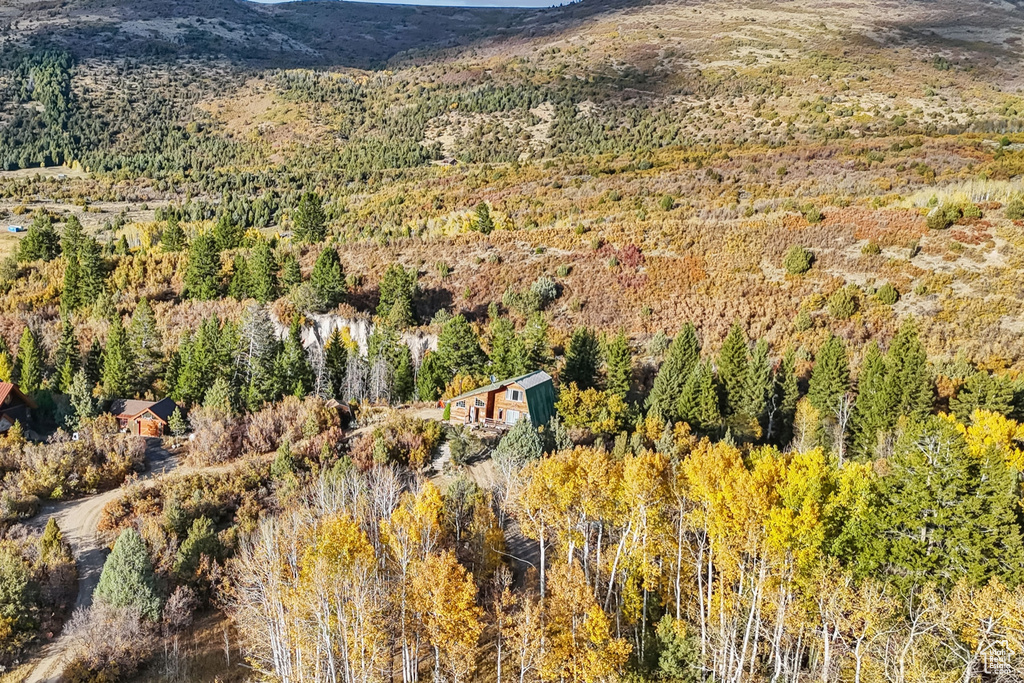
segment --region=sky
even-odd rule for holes
[[[529,8],[543,8],[555,6],[562,4],[569,4],[564,0],[560,1],[546,0],[388,0],[388,4],[397,4],[433,6],[468,7],[506,7]],[[292,2],[301,0],[248,0],[263,4],[276,4],[282,2]],[[374,0],[343,0],[353,2],[374,2]]]

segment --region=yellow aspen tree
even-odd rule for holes
[[[475,603],[476,587],[471,574],[456,559],[453,552],[429,555],[415,566],[410,595],[410,604],[425,638],[434,650],[435,680],[441,680],[441,671],[445,672],[453,683],[468,680],[475,669],[475,650],[483,628],[482,611]]]

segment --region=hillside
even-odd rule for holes
[[[47,680],[63,667],[67,680],[392,680],[499,681],[582,683],[976,681],[990,665],[1024,676],[1024,432],[1024,5],[980,0],[589,0],[548,10],[437,8],[312,1],[263,6],[238,0],[0,0],[0,392],[0,496],[0,594],[13,596],[0,612],[1,683]],[[144,445],[141,413],[113,415],[131,399],[162,402]],[[139,482],[155,453],[168,472]]]

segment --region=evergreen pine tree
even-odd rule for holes
[[[93,386],[99,382],[102,375],[103,365],[103,350],[98,339],[94,337],[89,350],[86,355],[85,361],[83,368],[90,385]]]
[[[895,410],[897,401],[891,376],[888,371],[887,363],[875,342],[871,342],[866,349],[857,382],[857,398],[851,418],[851,426],[853,433],[853,454],[859,458],[871,458],[878,443],[879,434],[894,427],[898,415]]]
[[[669,347],[667,358],[662,364],[655,378],[654,385],[647,399],[647,407],[667,419],[674,421],[679,419],[677,409],[685,387],[693,371],[700,359],[700,346],[695,327],[688,322],[675,337]]]
[[[476,206],[473,225],[473,229],[486,235],[490,233],[494,230],[494,223],[490,213],[490,208],[486,202],[481,202]]]
[[[522,338],[517,334],[514,324],[508,319],[497,315],[491,321],[489,332],[491,351],[489,359],[489,372],[497,378],[503,379],[520,376],[527,372],[527,354],[525,345]]]
[[[131,250],[126,237],[123,233],[115,244],[113,252],[115,255],[122,256],[126,256],[130,255]]]
[[[114,607],[129,607],[138,609],[143,616],[152,621],[159,619],[162,603],[156,585],[156,577],[144,541],[133,527],[129,527],[120,533],[105,563],[94,595],[99,601]]]
[[[247,260],[243,254],[239,253],[235,255],[232,266],[232,271],[228,286],[227,295],[238,301],[242,301],[250,297],[250,282],[249,269],[247,264]]]
[[[907,319],[901,326],[890,347],[886,357],[891,386],[894,391],[895,407],[896,414],[909,416],[915,419],[921,419],[932,411],[933,399],[932,383],[925,350],[919,339],[916,327],[912,319]]]
[[[345,291],[345,275],[337,251],[332,247],[326,247],[321,252],[315,262],[310,278],[310,282],[323,308],[328,309],[332,308],[342,301]]]
[[[867,547],[860,552],[865,569],[875,574],[881,569],[887,569],[892,581],[904,589],[927,582],[936,582],[943,588],[950,588],[958,577],[965,576],[977,586],[995,576],[1013,585],[1024,579],[1024,547],[1017,510],[1019,487],[1014,473],[1007,469],[1002,455],[993,453],[991,448],[980,456],[972,454],[954,424],[941,418],[929,416],[921,422],[912,423],[897,442],[889,462],[889,472],[880,481],[880,500],[876,510],[877,529],[865,541]]]
[[[61,307],[66,312],[72,312],[78,309],[82,303],[80,287],[80,282],[81,278],[78,251],[68,252],[66,257],[67,261],[64,273],[62,290],[61,295]]]
[[[88,306],[92,302],[96,301],[105,290],[106,269],[99,243],[95,239],[86,237],[82,243],[78,255],[79,264],[78,291],[77,302],[83,306]]]
[[[24,393],[29,394],[39,391],[42,387],[44,365],[43,352],[36,336],[32,330],[26,326],[23,331],[19,343],[16,370],[17,382]]]
[[[597,375],[600,364],[601,355],[599,342],[593,331],[585,327],[575,329],[566,348],[565,362],[560,377],[561,384],[566,385],[574,383],[581,389],[597,387]]]
[[[203,407],[209,409],[219,411],[227,415],[233,414],[234,398],[234,391],[227,379],[223,377],[217,377],[205,392],[203,399]]]
[[[25,262],[39,260],[50,261],[60,254],[60,239],[53,227],[52,222],[48,214],[41,212],[37,212],[24,238],[22,238],[18,246],[18,261]]]
[[[181,437],[185,435],[188,431],[188,423],[184,416],[180,407],[176,407],[169,419],[168,426],[174,436]]]
[[[119,316],[115,316],[112,320],[108,331],[107,343],[104,349],[102,383],[104,396],[109,399],[120,397],[127,397],[133,395],[138,377],[138,370],[127,333]]]
[[[301,397],[309,394],[313,387],[313,371],[301,340],[301,322],[297,315],[293,318],[288,335],[279,354],[275,365],[278,381],[284,393]]]
[[[325,349],[325,363],[332,396],[336,399],[341,400],[347,372],[349,350],[343,339],[340,328],[335,328],[328,339]]]
[[[725,416],[729,416],[742,411],[744,405],[745,389],[747,384],[748,366],[748,349],[746,335],[738,323],[734,323],[724,342],[718,358],[718,376],[723,388]]]
[[[718,428],[721,424],[721,415],[719,407],[719,396],[714,373],[709,363],[702,361],[693,369],[680,397],[678,406],[675,411],[681,418],[697,431],[710,432]]]
[[[438,338],[437,352],[439,360],[452,377],[457,374],[478,374],[483,371],[486,360],[486,356],[481,348],[478,337],[464,316],[460,314],[449,319],[443,326]]]
[[[60,337],[54,358],[54,366],[58,371],[58,390],[66,394],[71,382],[80,362],[78,341],[71,321],[65,317],[62,321]]]
[[[781,362],[773,378],[773,389],[769,411],[769,420],[766,436],[769,442],[781,445],[788,443],[792,437],[793,425],[799,400],[799,384],[796,372],[796,354],[790,347],[784,354]]]
[[[526,350],[526,372],[548,369],[552,362],[550,345],[548,339],[548,324],[542,313],[536,312],[528,319],[522,335]]]
[[[386,270],[379,283],[379,301],[377,309],[377,315],[385,318],[398,327],[403,327],[415,323],[414,308],[414,299],[418,292],[417,277],[416,271],[412,269],[407,270],[399,264],[393,263]],[[392,309],[397,309],[402,312],[402,316],[397,316]]]
[[[432,402],[438,400],[447,383],[453,378],[441,362],[440,357],[436,352],[427,352],[421,364],[417,379],[417,397],[422,401]]]
[[[218,251],[224,251],[234,249],[240,246],[244,231],[241,225],[236,223],[228,211],[222,211],[213,228],[212,235]]]
[[[821,347],[816,357],[808,388],[808,399],[813,407],[824,417],[833,414],[840,400],[849,389],[850,381],[849,365],[846,348],[842,341],[831,334]]]
[[[506,469],[517,472],[531,462],[540,459],[544,451],[543,441],[540,434],[529,420],[520,420],[502,437],[494,451],[493,462]]]
[[[205,233],[197,236],[192,242],[188,251],[188,259],[184,278],[185,294],[190,298],[201,300],[210,300],[218,297],[220,286],[220,252],[215,239],[211,234]]]
[[[83,420],[94,417],[97,413],[97,406],[92,394],[93,385],[89,380],[83,368],[75,373],[67,390],[67,394],[74,420],[75,426],[80,426]]]
[[[174,389],[173,396],[178,403],[187,407],[200,403],[204,397],[207,389],[228,365],[223,353],[220,320],[214,316],[203,321],[193,337],[184,339],[179,347],[180,365]]]
[[[297,259],[292,253],[286,253],[282,259],[281,266],[281,280],[282,284],[286,290],[290,289],[295,286],[302,283],[302,278],[301,269]]]
[[[172,216],[167,220],[167,225],[163,231],[161,237],[161,250],[166,253],[169,252],[177,252],[183,250],[186,245],[186,236],[176,217]]]
[[[62,253],[69,256],[74,253],[77,256],[87,238],[80,222],[76,215],[70,215],[65,223],[61,238],[61,249]]]
[[[949,402],[950,411],[961,421],[969,421],[974,411],[980,409],[1009,416],[1014,408],[1014,388],[1012,383],[1008,378],[1001,376],[994,376],[985,371],[978,371],[968,377],[957,393]]]
[[[392,400],[399,403],[408,401],[412,398],[415,388],[415,372],[410,348],[404,343],[399,343],[396,347],[391,370],[391,392]]]
[[[750,356],[743,393],[743,397],[741,413],[761,426],[762,432],[767,429],[768,403],[773,387],[772,369],[769,346],[766,340],[762,338],[755,344]]]
[[[293,214],[294,230],[295,239],[300,242],[315,243],[322,242],[326,235],[326,218],[323,208],[322,200],[319,195],[308,190],[302,196]]]
[[[277,295],[277,271],[278,267],[268,241],[260,238],[253,247],[248,266],[249,282],[248,290],[250,295],[261,303],[266,303],[275,299]]]
[[[617,394],[625,399],[629,392],[632,381],[632,354],[627,337],[621,330],[606,346],[606,380],[605,384],[607,391]]]

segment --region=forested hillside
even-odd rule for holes
[[[487,681],[990,681],[1024,676],[1024,342],[1024,103],[1020,6],[1006,2],[592,2],[539,11],[294,3],[0,0],[0,226],[0,348],[0,400],[22,400],[32,416],[0,424],[0,681],[74,680]],[[452,397],[541,369],[553,377],[555,418],[499,430],[449,424]],[[126,407],[173,399],[162,438],[134,436]]]

